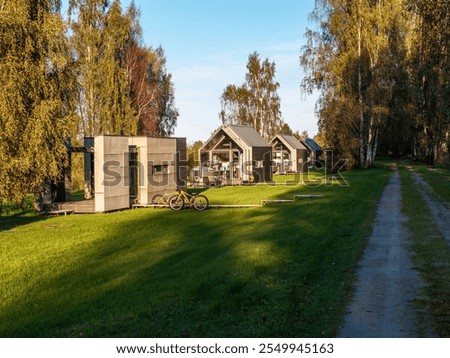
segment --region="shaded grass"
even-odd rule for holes
[[[330,186],[262,186],[209,189],[203,192],[214,203],[259,203],[261,199],[288,198],[299,192],[325,194],[321,199],[298,200],[294,203],[251,209],[208,210],[204,212],[143,209],[96,215],[79,215],[51,218],[18,226],[0,233],[0,337],[310,337],[334,337],[338,332],[351,292],[355,269],[370,230],[379,197],[390,173],[383,166],[372,170],[347,172],[350,187]]]
[[[26,195],[25,200],[23,207],[21,207],[14,203],[4,201],[0,203],[0,232],[5,230],[9,230],[17,226],[26,225],[43,219],[40,217],[33,211],[33,195]]]
[[[15,216],[26,216],[32,212],[33,206],[33,195],[26,195],[22,206],[17,205],[16,203],[7,201],[0,198],[0,220],[2,217]]]
[[[420,303],[430,311],[432,322],[437,334],[443,337],[450,337],[450,248],[446,240],[442,237],[435,224],[432,216],[426,204],[423,200],[418,190],[412,180],[409,173],[406,169],[402,168],[400,171],[402,183],[403,207],[403,212],[408,218],[407,226],[410,232],[413,252],[414,252],[414,261],[426,285],[423,289],[424,295]],[[423,167],[423,171],[427,171],[426,167]]]

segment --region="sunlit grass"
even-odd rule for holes
[[[377,202],[390,172],[383,167],[371,170],[346,173],[350,186],[340,186],[266,185],[214,188],[203,191],[212,203],[259,204],[262,199],[289,198],[298,193],[324,194],[323,198],[298,200],[293,203],[245,209],[213,209],[201,212],[190,209],[174,212],[167,209],[139,209],[99,215],[76,215],[27,221],[10,219],[7,229],[0,233],[0,336],[12,337],[251,337],[334,336],[338,331],[352,287],[353,273],[371,226]]]

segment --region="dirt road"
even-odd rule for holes
[[[419,273],[412,268],[407,238],[408,234],[404,226],[405,220],[401,213],[401,184],[398,171],[396,167],[384,191],[378,206],[376,218],[371,235],[361,261],[357,276],[357,281],[353,300],[349,307],[340,336],[345,337],[418,337],[419,335],[416,324],[417,315],[412,301],[416,296],[421,284]]]

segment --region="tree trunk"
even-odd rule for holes
[[[360,165],[361,169],[365,167],[365,148],[366,144],[365,137],[365,125],[363,104],[362,83],[361,63],[362,49],[362,40],[361,36],[362,28],[362,21],[360,17],[358,28],[358,64],[357,68],[358,74],[358,94],[359,114],[359,118],[360,122],[359,127],[359,147]]]

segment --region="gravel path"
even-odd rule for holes
[[[349,307],[341,332],[340,337],[419,337],[416,325],[416,313],[412,302],[421,286],[421,281],[418,273],[412,267],[407,239],[408,234],[403,224],[405,220],[401,213],[401,185],[398,170],[394,167],[394,172],[384,190],[378,206],[376,218],[371,235],[361,261],[353,300]]]
[[[426,203],[431,213],[435,223],[438,229],[450,246],[450,209],[447,204],[439,200],[433,190],[431,186],[420,176],[411,168],[409,168],[411,175],[412,180],[416,183],[420,193],[423,199]]]

